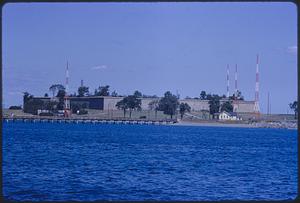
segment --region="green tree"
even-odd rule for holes
[[[141,110],[141,99],[139,99],[134,95],[130,95],[128,96],[125,98],[124,98],[129,110],[130,117],[131,119],[132,110]]]
[[[64,108],[64,98],[66,94],[65,90],[59,90],[56,97],[58,97],[59,101],[57,105],[57,109],[59,110],[63,110]]]
[[[200,99],[203,100],[204,100],[208,97],[207,96],[205,91],[201,91],[200,95]]]
[[[10,106],[9,109],[12,110],[21,110],[23,108],[21,106],[17,106],[13,105],[15,106]]]
[[[294,111],[295,117],[293,118],[297,119],[298,111],[298,103],[299,102],[295,101],[294,102],[289,104],[290,109]]]
[[[23,97],[23,106],[30,100],[33,98],[33,95],[29,94],[31,93],[26,92],[22,93],[24,94]]]
[[[56,96],[57,97],[60,99],[64,99],[64,98],[66,94],[65,90],[59,90]]]
[[[84,86],[80,86],[78,89],[78,96],[81,97],[87,96],[89,92],[89,87]]]
[[[179,104],[177,96],[172,94],[170,91],[168,91],[163,95],[165,96],[161,98],[159,102],[159,110],[163,111],[164,113],[165,114],[170,115],[171,119],[172,119],[175,114]]]
[[[240,100],[244,100],[244,97],[242,96],[242,92],[238,90],[237,93],[237,99]]]
[[[117,97],[118,95],[116,91],[113,91],[111,94],[112,97]]]
[[[55,96],[56,92],[58,92],[60,90],[65,90],[65,87],[63,85],[59,84],[54,84],[50,86],[49,90],[53,93],[53,98]]]
[[[141,100],[135,96],[134,95],[130,95],[124,98],[116,104],[117,108],[119,109],[123,109],[124,113],[124,117],[125,117],[126,111],[126,109],[129,109],[129,116],[131,119],[132,111],[135,110],[140,110],[141,108]]]
[[[97,96],[109,96],[109,87],[111,86],[107,85],[105,86],[100,86],[96,89],[95,90],[94,95]]]
[[[136,90],[133,95],[137,98],[141,98],[142,97],[142,93],[137,90]]]
[[[142,97],[145,98],[158,98],[158,96],[156,95],[147,95],[143,94]]]
[[[243,98],[241,91],[238,90],[238,91],[231,96],[230,95],[229,99],[234,100],[244,100],[244,96]]]
[[[206,97],[207,100],[210,100],[214,97],[210,94],[207,94]]]
[[[228,101],[224,102],[221,106],[221,111],[232,112],[233,112],[233,108],[232,103],[231,101]]]
[[[116,106],[118,109],[122,109],[124,113],[124,119],[126,115],[126,111],[128,108],[127,104],[124,97],[121,101],[117,102]]]
[[[179,108],[180,116],[181,114],[181,119],[182,119],[184,114],[186,113],[184,112],[190,112],[191,111],[191,107],[186,103],[180,103]]]
[[[214,118],[215,118],[214,114],[217,113],[219,113],[220,105],[220,97],[217,95],[210,95],[209,97],[208,95],[209,103],[208,101],[209,105],[209,109],[210,113],[213,117]]]
[[[155,119],[157,119],[157,112],[159,109],[159,101],[160,100],[156,99],[152,101],[147,105],[149,105],[149,109],[152,110],[156,111],[155,112]]]

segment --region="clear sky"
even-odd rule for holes
[[[291,3],[54,3],[20,3],[18,4],[6,4],[2,9],[3,102],[5,107],[22,104],[22,92],[27,91],[37,97],[49,92],[49,85],[59,83],[64,84],[66,63],[68,59],[70,66],[70,92],[76,92],[82,78],[85,86],[89,86],[91,93],[99,85],[111,85],[110,91],[116,90],[120,94],[129,94],[136,90],[148,95],[162,96],[165,91],[179,92],[181,98],[198,96],[203,89],[209,93],[226,94],[226,65],[230,64],[230,95],[234,90],[234,66],[238,63],[238,86],[246,100],[254,100],[255,82],[256,54],[260,54],[260,108],[265,113],[267,109],[267,93],[270,93],[271,113],[287,113],[288,104],[296,100],[297,96],[297,7]]]

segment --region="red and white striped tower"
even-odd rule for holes
[[[259,103],[259,64],[258,66],[259,62],[259,55],[257,55],[256,71],[256,76],[255,91],[255,99],[254,108],[254,112],[258,113],[260,112]]]
[[[227,64],[227,98],[229,98],[229,64]]]
[[[238,104],[237,99],[238,94],[237,81],[237,65],[236,63],[235,72],[235,97],[233,101],[233,111],[236,112],[237,112],[238,108]]]
[[[65,117],[69,117],[70,115],[70,101],[68,97],[69,85],[69,74],[68,63],[67,61],[66,73],[65,90],[64,105],[64,113]]]
[[[66,73],[66,79],[65,83],[66,89],[65,90],[67,96],[69,89],[69,73],[68,62],[67,60]]]

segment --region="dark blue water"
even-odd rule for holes
[[[104,124],[15,123],[3,123],[3,194],[6,199],[13,200],[51,201],[58,200],[78,200],[82,201],[101,200],[277,200],[294,199],[297,195],[297,130],[204,127]]]

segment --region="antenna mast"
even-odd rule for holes
[[[69,87],[69,75],[68,62],[67,60],[66,75],[66,79],[65,84],[66,82],[65,87],[66,87],[65,90],[64,105],[64,115],[65,117],[69,117],[70,115],[70,101],[68,97]]]
[[[236,112],[238,111],[238,103],[237,101],[238,97],[237,99],[238,95],[237,80],[237,65],[236,63],[235,72],[235,90],[233,104],[233,111]]]
[[[227,64],[227,98],[229,98],[229,64]]]
[[[238,86],[237,81],[237,76],[238,78],[237,73],[237,65],[236,63],[235,74],[235,92],[236,96],[235,94],[236,98],[238,93],[238,89],[237,84]]]
[[[68,95],[69,87],[69,71],[68,66],[68,62],[67,60],[66,74],[66,80],[65,84],[66,82],[65,86],[66,86],[65,92],[66,94],[64,95]]]
[[[267,109],[267,113],[269,116],[270,112],[270,106],[269,97],[269,93],[268,91],[268,97],[267,104],[268,104]]]
[[[260,112],[259,103],[259,55],[257,55],[256,71],[256,76],[255,91],[255,99],[254,108],[254,112],[258,113]]]

